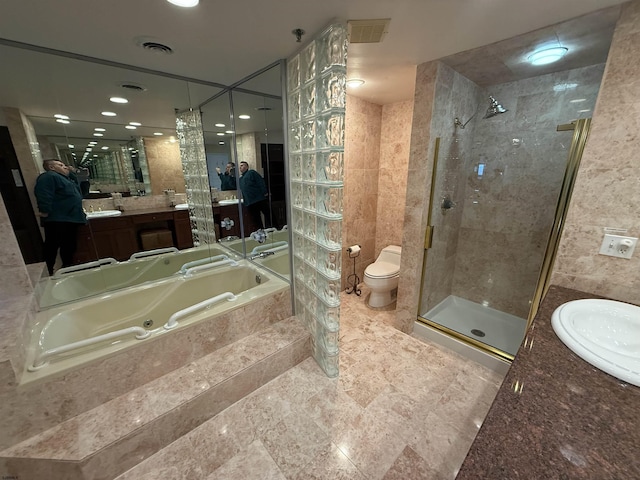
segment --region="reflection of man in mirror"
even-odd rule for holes
[[[278,227],[272,224],[272,220],[268,200],[268,194],[265,182],[261,175],[253,169],[250,169],[247,162],[243,161],[240,164],[240,189],[242,193],[243,201],[244,206],[248,209],[255,224],[263,228],[272,226]],[[261,212],[264,217],[264,224],[261,217]]]
[[[83,198],[87,197],[89,193],[90,187],[90,180],[89,182],[90,175],[89,170],[85,167],[75,167],[69,166],[69,177],[77,182],[79,185]]]
[[[49,274],[52,275],[57,255],[59,249],[63,268],[73,265],[73,258],[76,248],[77,227],[87,222],[82,206],[82,195],[78,184],[69,177],[69,167],[57,159],[48,159],[43,162],[44,172],[37,178],[34,190],[41,219],[45,234],[44,250],[45,260]]]
[[[216,167],[216,171],[221,181],[221,191],[235,190],[237,189],[236,185],[235,170],[235,164],[232,162],[227,163],[225,172],[221,174],[221,169],[218,167]]]

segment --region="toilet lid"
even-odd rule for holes
[[[385,262],[375,262],[366,267],[365,272],[366,275],[372,278],[380,278],[391,277],[399,274],[399,267],[400,266]]]

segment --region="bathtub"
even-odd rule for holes
[[[243,259],[233,265],[228,264],[190,274],[186,274],[99,296],[39,312],[31,336],[31,344],[27,350],[26,368],[20,380],[21,385],[49,378],[90,363],[146,345],[152,356],[171,356],[175,348],[196,349],[191,343],[202,338],[207,341],[219,337],[229,342],[234,340],[228,330],[237,331],[239,336],[250,333],[252,319],[245,318],[229,326],[229,314],[236,310],[258,302],[256,308],[261,309],[260,300],[274,294],[278,304],[288,297],[289,283]],[[152,349],[151,344],[181,332],[188,332],[177,348],[162,340],[162,347]],[[223,317],[223,334],[216,330],[215,323]],[[205,304],[211,299],[217,300],[209,306]],[[201,330],[188,330],[196,326]]]
[[[155,281],[175,275],[185,263],[205,258],[222,255],[231,256],[228,251],[217,246],[205,246],[145,257],[122,262],[117,262],[86,270],[78,271],[48,278],[39,285],[38,292],[39,308],[43,309],[116,290]]]
[[[289,248],[276,252],[272,255],[267,256],[264,258],[258,258],[254,259],[255,262],[276,273],[286,279],[290,281],[291,276],[290,273],[290,269]]]

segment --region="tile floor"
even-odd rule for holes
[[[443,348],[406,335],[385,324],[384,318],[394,315],[393,311],[370,310],[364,304],[366,293],[361,297],[342,293],[340,348],[341,375],[336,379],[327,378],[312,359],[308,359],[264,386],[121,476],[116,480],[187,479],[262,480],[363,479],[453,479],[502,381],[502,376]]]

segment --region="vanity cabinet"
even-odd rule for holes
[[[132,254],[144,250],[142,239],[145,232],[156,231],[164,231],[170,234],[170,240],[166,246],[174,246],[180,249],[193,247],[189,216],[187,210],[179,210],[167,209],[163,211],[138,211],[124,212],[121,216],[90,219],[88,224],[79,228],[77,238],[77,248],[75,256],[76,263],[84,263],[102,258],[114,258],[119,261],[128,260]]]

